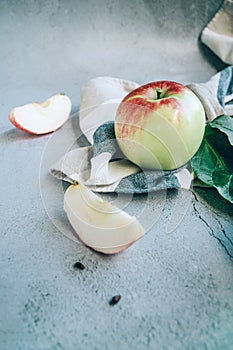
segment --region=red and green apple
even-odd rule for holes
[[[205,123],[205,112],[203,106],[197,96],[187,87],[177,82],[171,81],[158,81],[143,85],[130,92],[121,102],[117,110],[115,120],[115,130],[116,138],[120,148],[128,159],[142,168],[169,170],[177,169],[187,163],[197,151],[204,135]]]

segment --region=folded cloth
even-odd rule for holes
[[[187,85],[199,98],[204,106],[207,120],[210,121],[222,114],[233,115],[233,66],[230,66],[214,75],[209,81],[205,83],[195,84],[195,83]]]
[[[110,77],[99,77],[89,81],[82,89],[79,117],[80,128],[90,144],[90,146],[77,148],[69,152],[60,159],[51,167],[51,174],[60,179],[70,182],[77,180],[90,187],[93,191],[100,192],[136,193],[144,193],[171,188],[184,188],[188,189],[191,187],[193,176],[189,165],[175,171],[147,170],[142,170],[137,166],[126,159],[124,157],[118,148],[114,132],[114,120],[117,107],[125,95],[134,89],[139,86],[137,83]],[[218,73],[204,84],[192,84],[188,85],[200,99],[202,101],[206,114],[208,120],[212,120],[219,115],[224,114],[233,114],[233,67],[231,66]]]
[[[204,29],[201,34],[201,41],[206,45],[224,62],[231,65],[233,64],[233,0],[225,0],[220,8],[217,12],[212,19]]]

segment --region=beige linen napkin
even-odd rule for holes
[[[201,35],[201,41],[206,45],[224,62],[228,64],[233,64],[233,0],[225,0],[222,6],[217,12],[212,19],[204,29]]]

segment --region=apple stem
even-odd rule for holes
[[[73,180],[72,183],[72,185],[78,185],[80,183],[76,180]]]
[[[161,88],[156,88],[156,98],[159,99],[161,98],[162,90]]]

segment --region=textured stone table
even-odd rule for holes
[[[0,272],[0,350],[67,350],[88,349],[214,350],[224,350],[233,349],[233,240],[232,207],[211,190],[199,190],[194,193],[183,191],[178,193],[154,194],[152,198],[136,197],[129,209],[138,212],[147,204],[149,209],[144,211],[144,218],[151,226],[146,235],[128,250],[115,256],[106,257],[70,240],[61,233],[60,226],[70,229],[62,210],[61,183],[46,173],[45,167],[41,170],[52,136],[30,136],[14,128],[6,118],[13,107],[34,101],[42,101],[53,94],[64,92],[72,99],[73,113],[78,110],[81,86],[89,79],[101,75],[106,75],[129,79],[141,83],[161,79],[172,79],[184,83],[205,81],[224,66],[211,52],[198,43],[198,37],[202,29],[221,4],[220,0],[186,2],[140,0],[131,1],[58,1],[7,1],[1,0],[0,5],[0,71],[1,75],[0,94],[1,221]],[[117,294],[122,295],[119,304],[109,306],[110,297]],[[47,185],[49,198],[43,201],[40,185]],[[85,270],[74,270],[73,263],[80,260],[85,266]],[[78,130],[76,114],[71,121],[74,134]],[[62,143],[56,150],[62,153]]]

